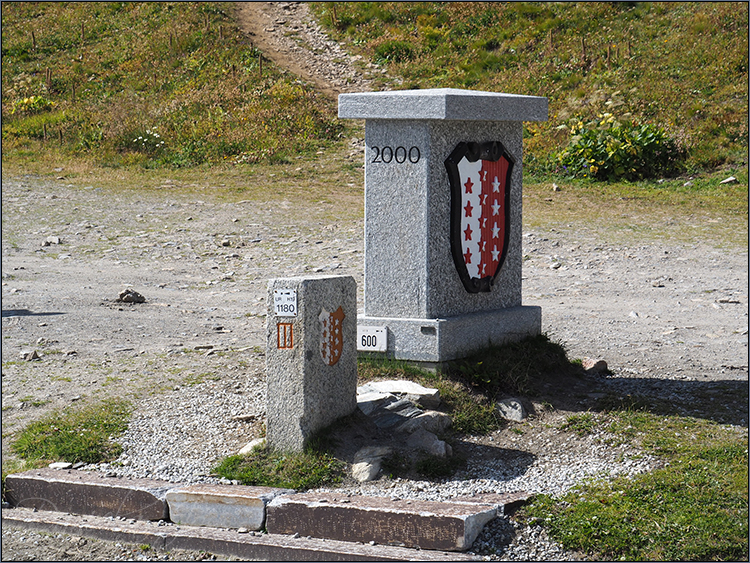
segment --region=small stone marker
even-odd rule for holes
[[[387,337],[386,356],[435,364],[458,358],[490,344],[497,344],[541,333],[541,308],[522,306],[522,121],[546,121],[548,112],[547,98],[453,89],[415,90],[340,94],[339,118],[365,119],[365,263],[364,314],[358,319],[358,348],[364,352],[382,352],[382,337]]]
[[[357,408],[356,393],[357,375],[356,356],[356,281],[350,276],[328,276],[330,277],[271,279],[268,285],[267,347],[266,354],[267,382],[267,442],[271,449],[301,451],[311,436],[340,418],[350,414]]]

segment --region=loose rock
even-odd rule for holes
[[[451,446],[444,441],[440,440],[436,435],[423,429],[419,429],[410,435],[406,443],[406,445],[417,450],[421,450],[426,452],[431,455],[442,458],[451,457],[453,453]]]
[[[582,362],[582,366],[588,373],[592,373],[597,374],[606,372],[608,370],[608,366],[606,361],[602,359],[583,358]]]
[[[130,289],[126,289],[121,291],[116,301],[126,303],[144,303],[146,300],[144,296],[137,292]]]
[[[399,425],[396,429],[399,432],[408,433],[412,433],[422,429],[432,433],[439,434],[447,430],[452,424],[451,417],[444,413],[436,411],[427,411]]]
[[[514,398],[509,398],[499,401],[497,404],[497,411],[504,419],[516,422],[521,422],[526,418],[527,414],[525,409],[520,401]]]
[[[266,444],[266,438],[256,438],[243,447],[238,451],[238,455],[246,455],[252,452],[256,447],[263,446]]]

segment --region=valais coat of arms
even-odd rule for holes
[[[332,313],[322,309],[319,318],[321,325],[321,352],[323,360],[327,365],[332,366],[338,362],[341,356],[343,348],[343,335],[342,326],[345,316],[342,308],[340,305],[337,310]]]
[[[513,161],[500,142],[474,143],[461,142],[445,161],[451,186],[451,246],[453,258],[460,278],[466,290],[471,293],[489,292],[504,262],[507,251],[507,242],[510,226],[510,183]]]

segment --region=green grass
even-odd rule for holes
[[[560,425],[560,430],[573,432],[580,436],[584,436],[593,432],[597,427],[597,420],[594,414],[590,412],[584,412],[586,413],[575,414],[568,416],[564,424]]]
[[[478,352],[464,359],[452,362],[448,372],[455,378],[463,378],[492,398],[499,393],[518,394],[534,394],[539,382],[556,373],[568,375],[580,372],[580,366],[567,358],[567,354],[562,345],[551,341],[543,334],[500,346],[493,346]]]
[[[692,172],[724,165],[746,165],[748,126],[748,5],[734,2],[590,2],[586,3],[518,2],[439,3],[435,2],[320,2],[311,4],[321,22],[353,51],[386,65],[390,74],[402,78],[401,88],[452,87],[540,96],[549,98],[549,121],[524,124],[524,169],[550,169],[552,154],[563,149],[570,139],[568,125],[575,119],[587,120],[605,112],[659,126],[688,151],[687,170]]]
[[[31,423],[22,430],[11,444],[11,450],[20,457],[28,461],[40,461],[49,462],[58,461],[94,463],[115,459],[121,452],[121,447],[113,440],[120,434],[125,431],[131,411],[130,403],[117,399],[109,399],[100,403],[76,408],[70,407],[62,411],[57,411],[42,419]]]
[[[592,481],[557,499],[543,494],[521,512],[521,519],[535,521],[547,527],[552,538],[569,548],[587,553],[592,559],[613,560],[699,560],[703,561],[748,560],[748,433],[697,418],[658,415],[642,411],[629,410],[614,413],[609,429],[618,438],[633,442],[662,458],[664,467],[630,479],[620,478],[608,481]]]
[[[265,447],[257,447],[250,454],[230,456],[221,461],[214,471],[221,476],[231,480],[236,480],[245,485],[255,485],[305,490],[318,487],[334,485],[340,481],[345,473],[345,464],[332,456],[314,447],[309,447],[303,452],[287,452],[275,451]]]
[[[21,3],[2,4],[2,122],[3,158],[15,158],[32,163],[48,153],[91,161],[102,167],[175,168],[209,164],[288,163],[299,154],[313,154],[345,132],[345,124],[336,119],[334,102],[266,60],[260,61],[262,55],[236,27],[233,3],[208,2],[192,3],[173,2]]]
[[[467,358],[452,362],[442,372],[432,373],[411,365],[407,362],[369,358],[359,360],[358,374],[361,382],[373,379],[408,379],[439,390],[443,407],[453,420],[453,430],[458,434],[483,435],[501,428],[502,420],[497,412],[494,401],[502,394],[537,394],[538,386],[549,378],[559,375],[574,375],[581,372],[580,364],[568,360],[566,352],[560,344],[551,342],[545,334],[500,346],[493,346],[475,353]]]

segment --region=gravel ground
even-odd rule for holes
[[[217,459],[234,452],[259,434],[266,401],[263,347],[266,278],[329,269],[362,280],[362,226],[359,219],[328,224],[313,212],[291,224],[262,203],[241,207],[227,203],[195,200],[174,190],[135,195],[94,188],[74,188],[61,181],[3,178],[3,455],[7,458],[7,435],[56,407],[113,395],[140,394],[133,420],[122,441],[124,452],[115,463],[89,468],[112,474],[165,479],[177,482],[221,482],[210,472]],[[747,428],[747,403],[737,391],[747,387],[747,252],[641,241],[629,248],[596,243],[595,233],[572,229],[538,229],[524,234],[525,303],[543,306],[543,327],[553,340],[564,341],[572,357],[604,357],[612,374],[592,377],[570,388],[550,388],[548,396],[523,401],[533,414],[523,423],[462,443],[471,461],[465,470],[446,483],[386,478],[367,485],[344,484],[355,493],[439,500],[470,493],[522,491],[559,494],[589,476],[630,475],[650,470],[659,462],[630,447],[611,448],[603,432],[581,437],[558,429],[568,415],[587,410],[595,399],[606,394],[655,396],[683,406],[684,412]],[[474,550],[493,559],[528,560],[580,558],[549,541],[540,527],[523,527],[506,517],[486,527]],[[3,558],[61,558],[60,543],[44,540],[47,536],[4,529]],[[91,541],[76,551],[77,542],[66,539],[65,551],[82,560],[131,558],[136,552]],[[127,285],[147,296],[146,304],[115,304],[116,294]],[[38,349],[39,361],[19,361],[21,350]],[[166,554],[137,552],[138,558],[161,558]],[[60,243],[43,246],[50,236],[60,237]]]

